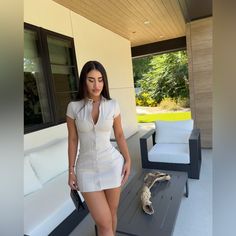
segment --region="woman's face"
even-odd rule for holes
[[[90,98],[92,98],[100,96],[101,93],[104,85],[104,83],[102,75],[98,70],[91,70],[87,75],[86,82],[88,94]]]

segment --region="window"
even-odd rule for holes
[[[25,23],[24,40],[24,121],[25,133],[26,133],[38,130],[65,122],[65,113],[68,102],[76,98],[78,87],[78,76],[73,39],[69,37],[56,33],[34,26]]]

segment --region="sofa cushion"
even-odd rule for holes
[[[72,213],[75,207],[70,197],[70,189],[68,185],[68,173],[64,172],[53,179],[44,184],[42,189],[24,197],[24,234],[32,236],[46,236],[55,228],[67,217]]]
[[[33,192],[42,188],[42,185],[39,180],[35,174],[34,170],[32,168],[31,164],[29,162],[29,157],[28,155],[24,157],[24,195],[27,195]]]
[[[191,132],[193,128],[193,120],[185,120],[183,121],[156,121],[155,123],[156,131],[155,142],[158,143],[187,143],[189,142],[189,138],[191,134]]]
[[[189,152],[189,145],[187,144],[160,144],[158,143],[153,146],[148,153],[148,160],[152,162],[156,162],[175,163],[188,164],[190,163]]]
[[[61,140],[56,142],[45,148],[39,149],[37,151],[29,153],[29,160],[33,168],[41,183],[43,184],[68,169],[68,144],[67,139],[63,139]]]

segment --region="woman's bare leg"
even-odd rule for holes
[[[95,222],[97,226],[99,236],[114,236],[114,235],[112,227],[112,217],[110,208],[105,194],[104,191],[99,191],[95,192],[86,192],[82,193],[83,196],[88,207],[89,211]]]
[[[107,201],[110,209],[112,220],[112,227],[114,235],[115,235],[117,224],[117,211],[119,203],[121,188],[119,187],[117,188],[116,188],[104,190]]]

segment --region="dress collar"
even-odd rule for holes
[[[92,104],[93,102],[94,104],[94,100],[90,98],[87,97],[86,99],[88,102]],[[100,103],[102,101],[103,101],[107,100],[101,95]]]

